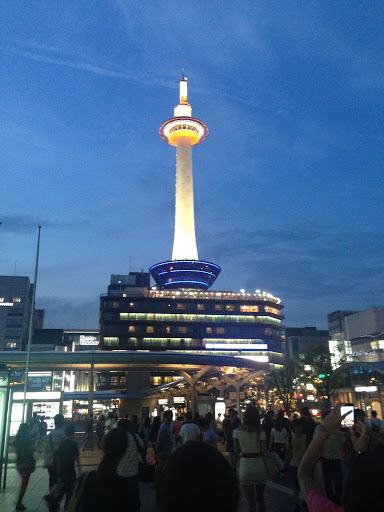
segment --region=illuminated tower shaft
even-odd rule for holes
[[[172,260],[197,260],[198,257],[195,232],[194,209],[193,187],[192,164],[192,149],[190,137],[180,136],[177,141],[176,162],[176,189],[175,212],[175,223],[174,240],[172,256]]]

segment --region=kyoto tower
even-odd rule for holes
[[[201,120],[192,117],[192,109],[187,100],[187,80],[183,75],[180,84],[180,102],[174,109],[174,117],[166,121],[160,128],[159,132],[162,139],[170,145],[176,147],[176,187],[175,210],[175,227],[172,260],[153,265],[149,270],[156,283],[163,289],[188,288],[207,290],[214,283],[221,270],[218,265],[204,261],[198,259],[195,231],[193,190],[192,161],[192,146],[203,142],[208,135],[208,128]]]

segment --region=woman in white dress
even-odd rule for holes
[[[234,447],[235,453],[240,456],[239,481],[244,493],[248,506],[249,512],[256,512],[257,501],[259,504],[259,512],[265,511],[264,500],[264,492],[267,476],[266,470],[263,457],[266,451],[266,435],[260,426],[260,420],[258,408],[250,407],[245,411],[244,424],[233,431]]]

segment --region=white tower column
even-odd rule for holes
[[[175,227],[172,260],[198,260],[198,256],[197,249],[195,232],[194,211],[193,184],[192,167],[192,149],[190,136],[180,136],[177,141],[176,162],[176,190],[175,213]]]

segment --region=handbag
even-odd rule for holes
[[[277,476],[284,466],[283,462],[277,454],[276,452],[272,451],[273,452],[268,452],[264,455],[263,460],[265,465],[266,471],[268,476]]]
[[[149,483],[150,482],[154,482],[155,478],[155,466],[154,464],[150,464],[145,460],[143,452],[141,450],[135,434],[133,434],[133,437],[135,441],[137,448],[138,454],[139,452],[142,458],[142,462],[139,462],[138,466],[139,474],[139,480],[143,482]]]

